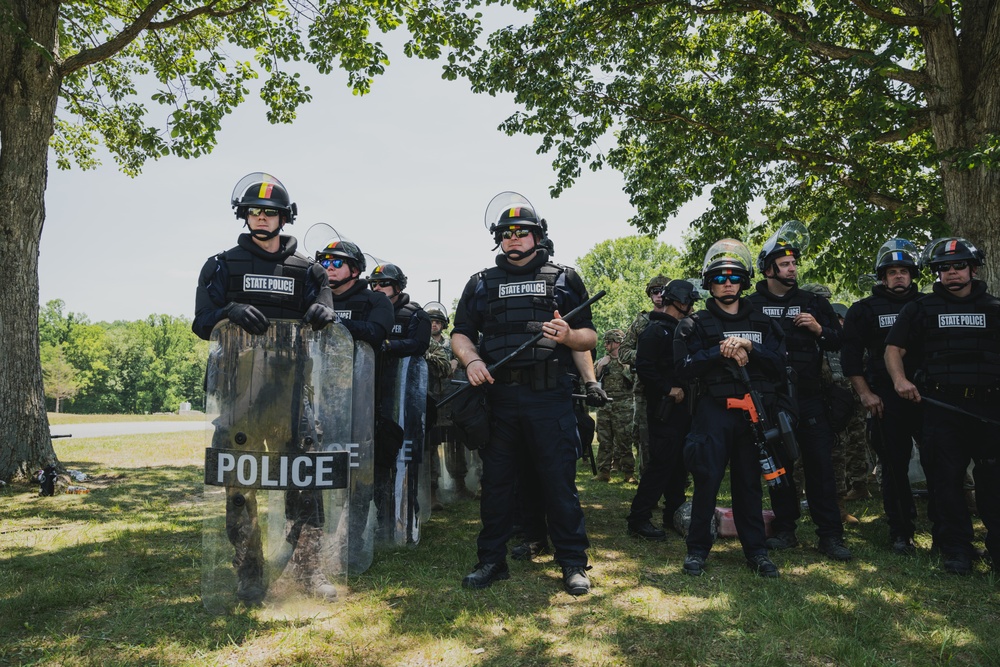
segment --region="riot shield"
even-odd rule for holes
[[[380,365],[377,408],[382,419],[395,424],[401,431],[400,443],[384,442],[391,429],[378,428],[376,438],[375,497],[377,517],[376,540],[383,545],[419,544],[421,524],[430,517],[430,465],[422,466],[424,455],[425,419],[427,388],[427,362],[421,357],[393,358],[383,354]]]
[[[207,376],[206,415],[213,425],[205,455],[202,592],[204,605],[212,613],[222,613],[239,603],[280,607],[311,596],[329,600],[337,596],[337,565],[348,545],[332,535],[337,525],[347,520],[352,430],[353,341],[344,327],[334,324],[317,333],[295,321],[273,320],[265,335],[254,336],[223,320],[212,333]]]
[[[455,438],[449,427],[444,432],[444,436],[437,446],[437,454],[439,462],[437,484],[437,497],[443,504],[450,504],[460,500],[473,498],[478,488],[482,472],[482,461],[477,450],[470,450]]]

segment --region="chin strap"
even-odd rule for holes
[[[536,248],[534,248],[529,252],[523,252],[519,250],[512,250],[505,253],[506,257],[510,260],[515,261],[519,261],[530,256],[536,252]]]
[[[797,286],[797,278],[781,278],[775,277],[775,281],[776,280],[784,286],[790,288]]]
[[[279,224],[279,226],[276,230],[269,232],[262,230],[251,230],[249,227],[249,222],[245,218],[245,225],[253,238],[263,241],[266,241],[271,239],[278,235],[281,231],[284,223]]]
[[[734,303],[739,300],[740,296],[739,292],[734,295],[728,295],[717,297],[715,297],[716,299],[724,304],[728,305]]]

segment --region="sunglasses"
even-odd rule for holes
[[[512,238],[525,238],[531,233],[530,230],[524,229],[518,229],[516,230],[505,230],[501,232],[501,237],[505,240],[509,240]]]
[[[374,289],[377,287],[392,287],[395,281],[389,280],[371,280],[370,283],[371,288]]]
[[[664,287],[653,287],[649,289],[649,295],[652,296],[662,295],[664,291]]]
[[[723,285],[727,283],[738,284],[736,285],[742,284],[743,280],[742,276],[736,275],[716,275],[710,279],[713,284],[719,285]]]
[[[261,215],[268,217],[277,217],[280,213],[279,209],[271,208],[249,207],[247,210],[249,216],[253,217]]]
[[[325,268],[330,268],[331,266],[336,269],[341,268],[344,264],[346,260],[343,258],[324,258],[320,260],[320,264]]]
[[[967,261],[962,261],[958,262],[955,262],[938,264],[936,268],[940,272],[946,272],[952,270],[952,269],[960,271],[966,269],[969,265]]]

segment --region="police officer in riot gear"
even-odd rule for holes
[[[650,449],[648,466],[641,479],[627,519],[629,535],[651,540],[664,540],[667,532],[651,524],[652,513],[662,496],[664,500],[663,525],[669,525],[674,513],[684,502],[688,475],[683,460],[683,444],[690,428],[690,410],[683,382],[678,378],[675,366],[673,338],[680,321],[692,313],[694,302],[701,297],[692,284],[685,280],[673,280],[661,289],[661,303],[649,313],[649,324],[639,336],[635,361],[636,371],[645,388]]]
[[[817,527],[818,550],[835,560],[848,560],[853,556],[844,544],[842,523],[832,461],[835,437],[828,423],[827,408],[821,382],[823,350],[838,351],[842,344],[842,327],[829,301],[823,297],[800,290],[797,285],[797,263],[803,248],[808,247],[808,233],[802,223],[793,221],[786,224],[766,242],[758,257],[757,267],[766,278],[756,284],[756,293],[747,298],[753,306],[779,323],[784,332],[789,365],[793,369],[799,413],[796,435],[800,447],[810,514]],[[797,494],[775,494],[772,489],[772,507],[775,513],[773,528],[776,536],[768,539],[769,549],[787,549],[799,544],[794,530],[801,511]]]
[[[678,378],[691,386],[695,403],[691,428],[684,445],[684,460],[694,482],[690,527],[687,537],[687,554],[683,567],[684,574],[698,576],[704,573],[706,560],[713,543],[711,524],[715,513],[717,496],[727,463],[730,468],[734,520],[748,567],[760,577],[779,577],[778,569],[768,557],[762,513],[761,469],[751,428],[743,410],[727,407],[727,399],[743,399],[749,390],[738,377],[737,365],[746,368],[753,388],[761,394],[769,411],[776,410],[778,390],[785,380],[785,351],[782,331],[776,323],[753,307],[740,293],[749,286],[753,274],[751,254],[739,240],[723,239],[710,247],[703,264],[703,287],[711,293],[705,308],[680,321],[675,332],[673,352]]]
[[[564,588],[574,596],[590,592],[586,550],[589,545],[575,480],[580,448],[572,397],[574,361],[572,352],[593,350],[597,339],[588,307],[570,324],[560,316],[587,300],[586,288],[574,269],[550,262],[548,249],[539,246],[546,237],[547,226],[525,198],[510,192],[496,196],[487,209],[486,223],[502,253],[496,256],[496,265],[472,276],[464,289],[456,313],[452,342],[453,352],[465,367],[471,385],[486,385],[493,416],[490,442],[481,452],[483,467],[481,509],[482,529],[478,538],[478,563],[462,582],[465,588],[481,589],[509,577],[505,546],[511,530],[518,468],[522,461],[537,470],[549,534],[555,550],[555,559],[562,567]],[[493,375],[487,369],[532,337],[539,330],[544,337]]]
[[[341,322],[348,330],[354,339],[369,343],[376,351],[380,350],[393,325],[394,315],[391,302],[381,292],[370,290],[368,281],[361,277],[367,266],[365,256],[357,245],[349,241],[338,240],[330,243],[316,253],[316,260],[326,271],[333,298],[334,307]]]
[[[963,483],[970,460],[975,462],[976,508],[987,530],[985,545],[992,558],[1000,557],[1000,462],[996,450],[996,427],[969,415],[977,415],[995,419],[1000,407],[1000,299],[988,293],[985,283],[975,278],[985,254],[964,238],[953,237],[934,240],[924,250],[920,263],[937,276],[932,292],[904,305],[886,339],[885,364],[898,396],[923,406],[923,462],[936,502],[932,517],[935,541],[944,559],[944,570],[957,574],[970,574],[974,556],[972,524],[964,498]],[[909,356],[916,356],[917,371],[909,376],[907,368]]]
[[[400,268],[394,264],[386,263],[375,267],[367,279],[372,290],[379,291],[388,297],[394,308],[395,322],[382,346],[382,350],[392,356],[398,357],[423,355],[429,346],[431,331],[430,319],[417,302],[411,302],[409,295],[405,293],[407,278]]]
[[[915,283],[918,273],[919,252],[913,244],[903,239],[889,239],[880,249],[876,257],[875,272],[879,282],[871,288],[873,293],[849,307],[844,322],[844,341],[841,357],[844,374],[849,378],[864,407],[871,415],[871,441],[883,466],[881,483],[884,509],[889,526],[889,541],[892,551],[901,555],[915,554],[913,517],[915,510],[908,474],[909,465],[914,439],[920,440],[921,414],[916,404],[902,399],[896,394],[884,360],[886,338],[900,311],[905,305],[921,296]],[[906,361],[906,376],[914,377],[916,356],[907,356]]]
[[[243,220],[249,232],[238,236],[238,245],[207,260],[200,273],[196,294],[196,309],[192,329],[202,339],[208,340],[215,325],[225,318],[252,334],[264,334],[270,326],[270,318],[301,319],[318,330],[336,320],[331,294],[323,268],[297,253],[296,238],[280,234],[284,225],[294,222],[297,210],[283,184],[271,175],[258,172],[245,176],[236,186],[230,201],[238,219]],[[228,486],[226,522],[228,536],[235,549],[234,565],[237,571],[237,598],[249,604],[261,603],[266,593],[260,526],[256,523],[257,505],[255,490]],[[318,569],[319,542],[323,520],[322,507],[315,507],[316,492],[289,490],[286,494],[286,517],[293,527],[286,539],[296,548],[293,556],[311,593],[329,599],[336,596],[336,590]],[[220,426],[213,437],[213,447],[228,447],[229,434]]]

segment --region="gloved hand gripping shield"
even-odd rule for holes
[[[353,443],[354,343],[344,326],[333,324],[317,332],[297,321],[273,320],[265,335],[251,335],[229,322],[220,323],[212,333],[207,377],[206,414],[212,425],[205,456],[202,599],[209,612],[224,613],[238,602],[286,607],[309,597],[331,600],[337,596],[349,547],[348,530],[338,535],[338,527],[349,525],[351,465],[363,455]]]

